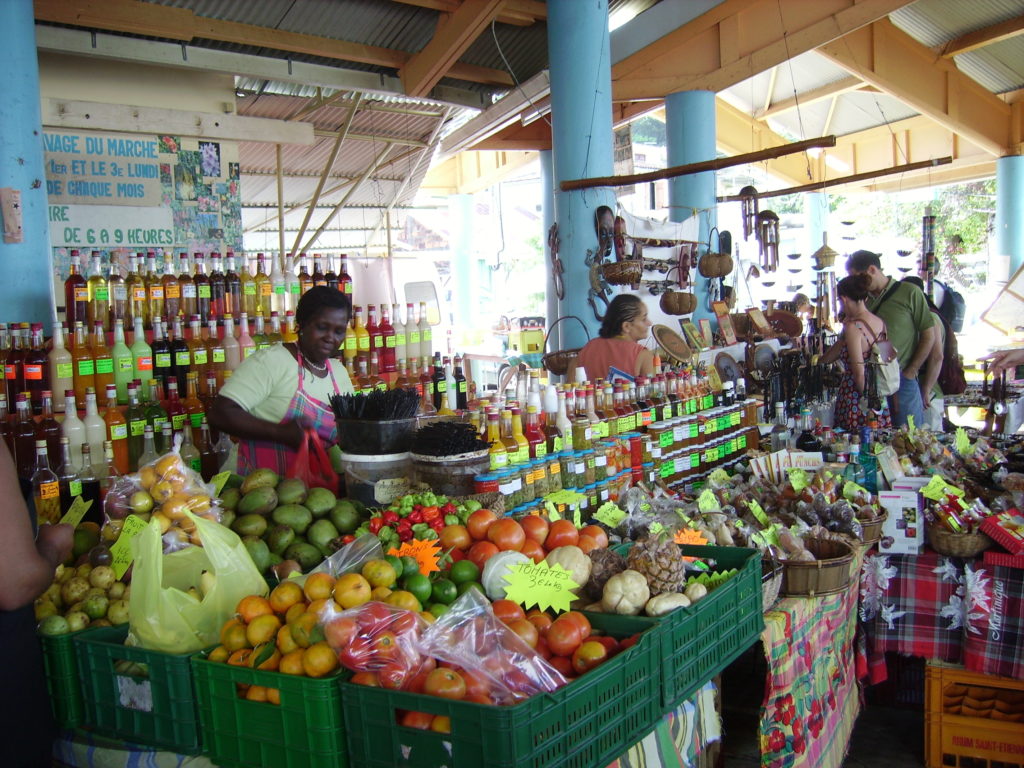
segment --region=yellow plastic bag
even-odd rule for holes
[[[131,541],[134,562],[129,603],[129,643],[149,649],[172,653],[185,653],[199,650],[217,643],[222,626],[232,616],[239,601],[247,595],[267,595],[268,587],[237,534],[221,525],[187,513],[194,521],[204,546],[192,546],[164,555],[162,551],[162,540],[159,523],[154,520]],[[187,591],[194,586],[202,597],[198,599]],[[215,578],[201,579],[203,571],[209,571]]]

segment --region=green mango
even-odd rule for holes
[[[295,531],[287,525],[275,524],[267,533],[265,538],[271,551],[276,554],[282,554],[295,540]]]
[[[307,535],[309,542],[318,548],[325,557],[335,551],[329,546],[331,541],[338,537],[339,533],[337,529],[331,521],[327,519],[321,519],[315,521],[309,528]]]
[[[247,514],[235,519],[231,526],[232,529],[241,536],[253,536],[260,537],[267,531],[267,521],[265,517],[257,514]]]
[[[298,534],[304,534],[309,527],[313,520],[312,512],[304,506],[294,504],[292,505],[282,505],[273,510],[272,517],[274,523],[286,525],[293,529]]]
[[[245,546],[257,569],[260,573],[264,573],[271,565],[271,554],[267,545],[263,540],[255,536],[243,536],[242,541]]]
[[[368,508],[360,500],[352,498],[343,500],[350,504],[354,507],[361,517],[368,517]]]
[[[231,528],[236,518],[236,513],[234,510],[226,509],[220,509],[220,524],[226,527]]]
[[[308,493],[305,501],[304,506],[309,509],[315,519],[319,519],[325,517],[336,504],[336,497],[331,491],[324,488],[311,488]]]
[[[244,495],[238,503],[236,510],[240,515],[253,514],[268,515],[278,504],[278,499],[274,488],[265,487],[252,490]]]
[[[294,560],[298,562],[303,572],[308,571],[322,561],[323,557],[319,550],[314,546],[306,542],[297,542],[288,547],[284,554],[285,560]]]
[[[347,500],[339,500],[330,512],[330,520],[341,534],[353,533],[359,526],[361,522],[361,516],[357,510],[351,502]]]
[[[242,495],[238,488],[226,488],[222,490],[219,498],[223,507],[230,510],[234,511],[237,507]]]
[[[296,478],[288,478],[280,482],[276,488],[277,497],[280,504],[302,504],[306,501],[307,495],[307,490],[303,480]]]
[[[246,476],[241,485],[241,491],[243,495],[247,494],[251,491],[260,488],[272,488],[276,487],[280,479],[276,472],[266,468],[260,468]]]

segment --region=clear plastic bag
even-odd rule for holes
[[[384,553],[377,535],[364,534],[340,548],[306,574],[295,578],[302,584],[308,576],[317,573],[324,572],[336,578],[346,573],[357,572],[369,561],[383,559]]]
[[[421,652],[421,638],[428,624],[418,613],[391,606],[381,602],[371,601],[352,609],[339,611],[329,605],[320,612],[320,619],[327,644],[337,653],[340,663],[350,671],[376,674],[382,686],[393,689],[406,689],[410,687],[415,676],[423,668],[425,660]]]
[[[455,666],[457,670],[485,678],[490,702],[501,705],[511,705],[537,694],[554,691],[568,683],[567,679],[494,615],[490,602],[476,589],[471,588],[458,598],[440,618],[423,633],[421,648],[423,654]]]

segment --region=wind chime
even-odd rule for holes
[[[836,279],[833,269],[838,253],[827,245],[827,234],[823,234],[823,244],[812,256],[815,265],[816,277],[816,308],[815,315],[818,329],[823,329],[831,326],[831,322],[835,308],[836,290]]]
[[[779,261],[778,251],[780,239],[779,228],[779,218],[772,210],[765,210],[755,214],[755,233],[758,241],[760,253],[762,260],[762,269],[767,272],[773,272],[777,270]]]
[[[745,242],[754,233],[759,206],[758,192],[753,186],[747,185],[740,190],[739,194],[741,205],[743,234]]]
[[[924,275],[927,297],[932,295],[934,277],[937,270],[937,263],[935,253],[935,230],[936,218],[932,213],[931,206],[927,206],[922,222],[922,253],[921,270]]]

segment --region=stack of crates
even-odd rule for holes
[[[925,761],[927,768],[1024,768],[1024,681],[966,671],[961,668],[929,663],[926,670],[926,724]]]

